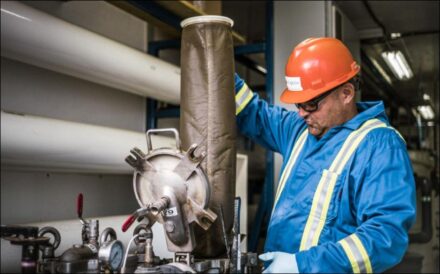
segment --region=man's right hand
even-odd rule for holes
[[[259,256],[259,259],[265,262],[271,262],[269,266],[265,269],[264,269],[263,273],[299,273],[295,254],[293,254],[282,252],[267,252]]]

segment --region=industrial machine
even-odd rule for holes
[[[197,156],[195,152],[198,146],[194,143],[186,153],[181,150],[179,135],[176,129],[156,129],[147,131],[147,152],[145,153],[138,148],[133,148],[126,160],[134,169],[133,184],[136,198],[140,206],[126,221],[122,226],[123,233],[135,222],[139,222],[133,232],[133,236],[126,249],[121,241],[117,240],[114,228],[108,227],[99,236],[99,220],[83,220],[83,195],[79,194],[77,200],[77,214],[82,226],[81,236],[83,244],[77,244],[63,252],[61,256],[55,257],[54,252],[60,244],[61,236],[57,229],[52,227],[44,227],[40,229],[36,227],[2,226],[1,236],[15,245],[21,245],[23,250],[21,264],[23,273],[252,273],[257,272],[258,262],[256,253],[241,253],[241,240],[239,219],[240,213],[240,198],[235,199],[232,231],[228,233],[225,226],[223,207],[219,208],[219,216],[209,208],[211,188],[205,173],[199,165],[205,156],[204,152]],[[197,244],[194,228],[199,227],[208,233],[213,222],[220,222],[222,229],[222,240],[226,251],[224,255],[216,258],[201,258],[194,256],[193,252]],[[160,258],[154,254],[152,226],[156,221],[163,225],[168,250],[173,252],[174,258]],[[151,135],[156,133],[173,133],[176,141],[176,146],[172,148],[161,148],[153,149]]]
[[[257,256],[253,253],[242,253],[240,247],[240,230],[239,226],[240,198],[235,199],[232,235],[228,235],[225,226],[224,216],[222,207],[220,207],[220,217],[208,207],[210,199],[211,187],[203,170],[199,165],[205,156],[203,152],[199,155],[194,154],[198,146],[194,143],[186,153],[181,151],[178,132],[174,129],[157,129],[147,131],[147,142],[148,150],[146,154],[137,148],[131,149],[131,155],[125,159],[135,169],[133,183],[136,198],[141,207],[132,214],[123,225],[122,230],[126,231],[136,220],[144,222],[136,228],[133,239],[137,239],[138,248],[130,255],[128,249],[126,257],[138,255],[137,267],[133,269],[125,263],[121,272],[150,273],[180,273],[184,272],[195,273],[246,273],[255,272],[257,265]],[[198,226],[208,233],[211,226],[216,221],[220,223],[223,231],[222,237],[226,251],[224,257],[207,259],[194,257],[193,251],[198,243],[195,234],[195,230]],[[174,252],[174,257],[171,262],[165,264],[154,255],[151,227],[156,221],[163,225],[168,250]],[[173,133],[176,141],[176,147],[152,149],[151,134],[165,132]]]
[[[81,236],[82,240],[82,244],[77,244],[66,250],[59,256],[55,256],[55,251],[61,243],[61,236],[58,230],[53,227],[44,227],[40,229],[38,227],[16,226],[1,226],[1,237],[9,241],[14,245],[21,245],[22,249],[21,268],[23,273],[106,273],[108,272],[115,273],[119,271],[122,265],[124,247],[122,243],[117,239],[115,230],[111,227],[105,228],[99,236],[99,220],[85,220],[82,218],[83,206],[83,195],[79,194],[77,200],[77,213],[82,226]]]

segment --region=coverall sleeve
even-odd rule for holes
[[[416,209],[415,202],[415,186],[412,168],[404,143],[393,130],[385,128],[371,132],[372,136],[363,142],[358,149],[353,160],[354,167],[350,172],[348,183],[354,186],[350,195],[352,212],[355,217],[357,228],[353,233],[337,242],[328,242],[297,253],[296,256],[300,273],[346,272],[363,273],[383,272],[400,262],[408,246],[408,232],[415,220]]]
[[[269,105],[266,101],[260,99],[258,94],[252,92],[243,81],[237,83],[236,79],[236,106],[237,124],[242,134],[254,140],[266,148],[283,154],[288,142],[295,139],[304,124],[299,121],[302,120],[296,112],[286,110],[278,106]]]

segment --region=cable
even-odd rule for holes
[[[372,18],[375,23],[381,28],[384,34],[385,43],[389,49],[390,50],[392,50],[393,49],[388,39],[388,34],[389,34],[382,22],[377,18],[367,0],[364,0],[362,1],[369,14]]]
[[[123,264],[121,268],[121,272],[119,273],[125,273],[125,271],[126,263],[130,247],[133,241],[141,235],[139,234],[135,234],[137,235],[134,235],[131,239],[128,244],[124,258]]]

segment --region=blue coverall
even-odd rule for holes
[[[304,250],[300,250],[301,241],[317,187],[323,172],[332,162],[349,134],[360,127],[367,120],[375,118],[389,125],[382,102],[357,102],[358,113],[355,117],[343,124],[332,128],[319,139],[309,133],[301,150],[272,212],[265,244],[265,252],[280,251],[295,254],[299,271],[303,273],[342,272],[382,272],[400,262],[408,246],[408,231],[414,222],[416,213],[415,198],[415,186],[413,172],[404,141],[398,133],[390,127],[376,128],[367,134],[348,161],[336,181],[321,234],[317,245]],[[238,126],[241,132],[266,148],[279,153],[283,156],[282,173],[286,167],[290,153],[301,133],[307,129],[307,125],[297,112],[289,111],[280,107],[269,105],[250,90],[246,100],[236,100]],[[242,80],[236,77],[236,94],[248,87]],[[349,243],[354,247],[353,252],[347,253]],[[343,245],[341,240],[353,234]]]

